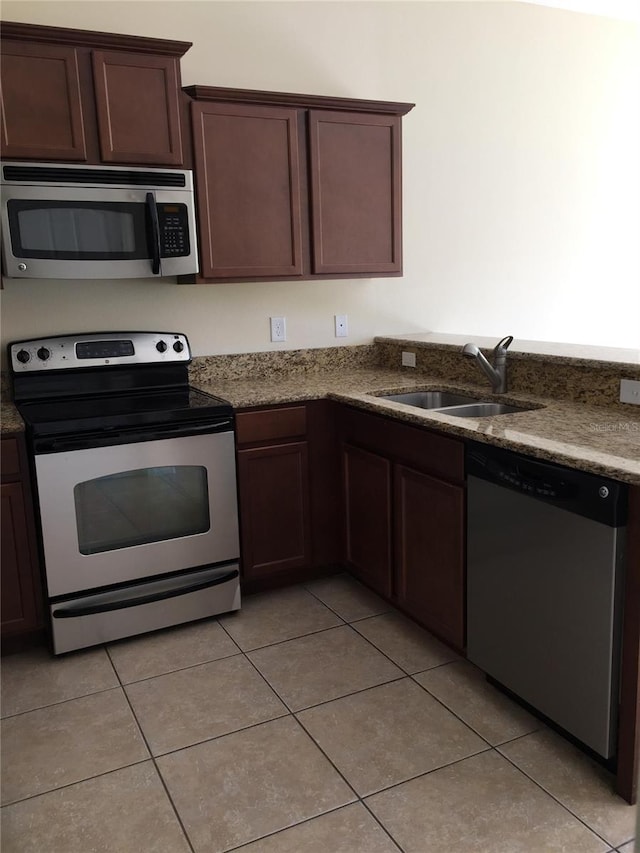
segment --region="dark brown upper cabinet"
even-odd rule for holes
[[[81,100],[77,49],[71,46],[8,41],[5,36],[2,40],[1,72],[2,86],[2,157],[7,158],[24,158],[86,161],[87,155]]]
[[[4,22],[2,30],[2,109],[1,150],[2,158],[116,164],[181,166],[184,161],[180,118],[181,86],[179,60],[189,47],[190,43],[17,23]]]
[[[180,279],[186,282],[366,277],[402,274],[401,191],[401,117],[412,108],[412,104],[193,86],[184,90],[193,99],[191,106],[196,191],[198,196],[201,257],[201,276]]]
[[[266,276],[302,276],[301,179],[298,118],[297,110],[246,104],[194,102],[192,108],[194,147],[200,229],[201,269],[203,278],[250,278]]]
[[[401,118],[394,115],[374,115],[352,112],[311,110],[308,115],[309,129],[309,169],[311,184],[312,270],[317,274],[351,273],[378,274],[402,272],[401,241]]]
[[[171,57],[119,52],[92,51],[93,74],[101,158],[105,163],[130,163],[172,165],[179,166],[183,163],[179,108],[179,62]]]

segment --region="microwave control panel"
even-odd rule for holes
[[[160,233],[160,251],[161,257],[175,257],[188,256],[190,252],[189,227],[187,206],[183,204],[171,203],[158,203],[157,208],[159,229]]]

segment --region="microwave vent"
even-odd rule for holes
[[[53,165],[49,166],[5,165],[3,169],[3,177],[5,182],[44,184],[66,184],[134,186],[173,187],[186,187],[185,173],[181,171],[163,171],[98,168],[72,168]]]

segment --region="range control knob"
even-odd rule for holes
[[[37,356],[40,360],[45,361],[49,359],[51,354],[49,349],[45,347],[40,347],[37,352]]]
[[[161,340],[156,344],[156,348],[160,353],[164,353],[167,349],[167,345],[165,341]]]
[[[31,357],[29,352],[23,349],[22,349],[17,352],[16,357],[17,361],[23,364],[29,362]]]
[[[184,345],[181,341],[177,341],[173,344],[173,348],[176,353],[181,353],[184,349]]]

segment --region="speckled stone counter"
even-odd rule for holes
[[[0,430],[3,434],[8,433],[24,431],[24,423],[11,399],[10,392],[9,378],[6,372],[2,371],[0,374]]]
[[[394,339],[378,339],[375,345],[220,356],[196,357],[190,367],[190,381],[193,386],[230,401],[237,408],[283,404],[327,397],[365,409],[463,438],[484,442],[640,485],[640,407],[618,403],[619,378],[640,379],[640,366],[632,363],[598,362],[577,358],[515,355],[509,361],[510,392],[506,395],[494,396],[474,363],[460,356],[459,346]],[[484,399],[533,406],[531,411],[466,420],[381,399],[376,394],[435,388],[457,390]],[[13,404],[8,401],[6,379],[2,383],[1,430],[6,433],[25,429]],[[399,367],[401,350],[417,351],[418,369]]]
[[[8,401],[2,400],[0,403],[0,429],[3,434],[24,431],[24,423],[17,410],[14,404]]]
[[[536,352],[518,351],[515,340],[509,349],[508,360],[509,389],[513,391],[596,405],[629,408],[619,403],[620,378],[640,380],[640,363],[633,361],[612,360],[617,351],[618,359],[634,359],[634,352],[627,350],[602,350],[609,360],[589,359],[584,355],[595,348],[565,345],[566,350],[574,354],[565,356]],[[415,353],[417,368],[399,368],[407,372],[421,372],[446,378],[452,381],[477,383],[482,375],[473,359],[463,357],[461,351],[463,343],[474,338],[451,335],[423,335],[416,339],[394,338],[376,338],[379,363],[398,369],[402,351]],[[476,338],[477,343],[490,361],[493,346],[485,346],[486,338]],[[527,345],[533,347],[533,342],[524,342],[521,346]],[[558,345],[546,345],[552,349]]]
[[[612,407],[573,402],[519,392],[496,396],[481,384],[444,381],[443,377],[380,367],[346,367],[340,370],[316,370],[307,373],[260,375],[231,379],[208,375],[204,366],[192,380],[196,387],[229,400],[236,408],[280,404],[328,397],[367,410],[454,435],[503,447],[544,459],[632,483],[640,484],[640,409],[634,406]],[[419,389],[428,389],[443,388],[469,393],[484,400],[497,400],[538,407],[529,411],[483,418],[463,419],[441,413],[419,409],[379,398],[377,394]]]

